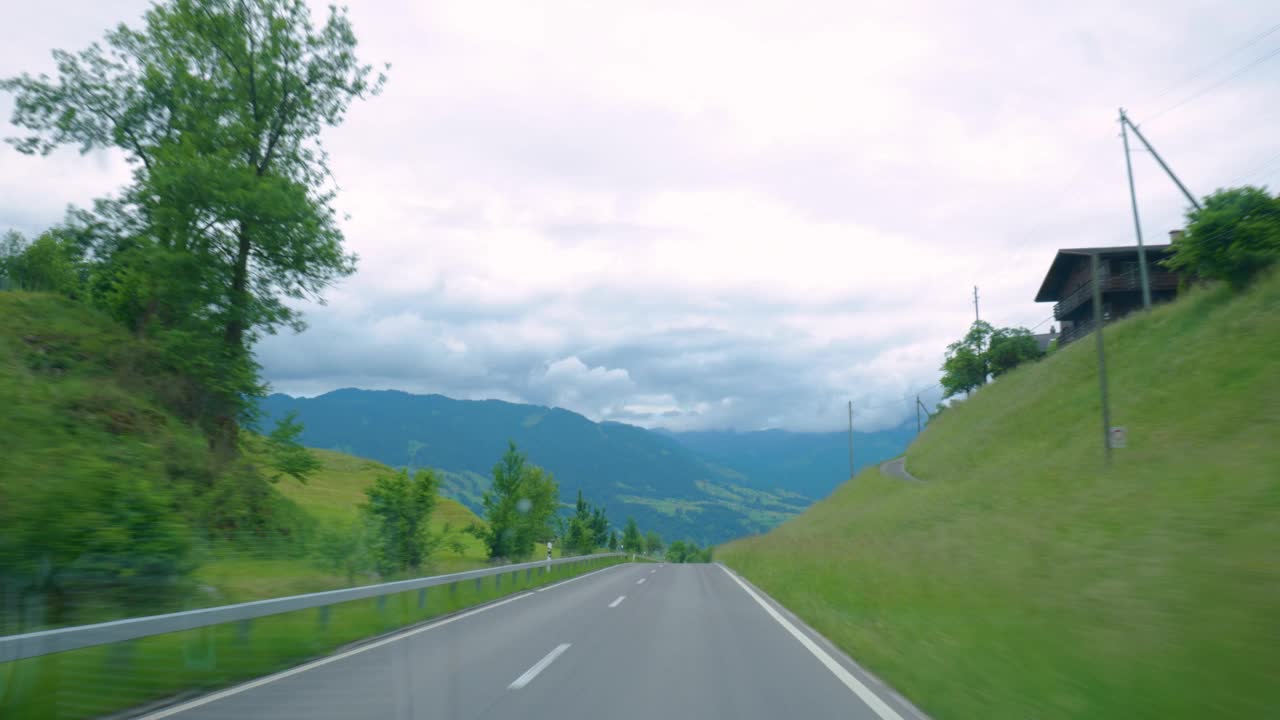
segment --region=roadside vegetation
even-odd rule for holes
[[[260,557],[301,560],[311,553],[317,522],[277,490],[279,484],[304,483],[320,466],[296,441],[300,428],[288,419],[262,437],[251,431],[264,385],[251,347],[263,335],[305,326],[287,299],[321,299],[327,286],[354,271],[356,259],[344,250],[320,136],[322,128],[339,124],[350,102],[377,93],[384,79],[356,57],[356,38],[344,10],[331,9],[320,23],[297,0],[174,0],[153,5],[137,27],[118,26],[82,52],[55,51],[55,76],[21,74],[0,81],[13,100],[12,122],[23,134],[8,140],[18,152],[43,156],[62,146],[120,151],[133,169],[128,184],[90,208],[70,209],[64,221],[31,239],[9,231],[0,244],[0,361],[5,405],[0,476],[0,563],[0,632],[171,608],[209,595],[195,580],[197,568],[229,546]],[[424,558],[400,546],[385,523],[372,541],[380,571],[403,570]]]
[[[213,689],[272,673],[339,649],[354,642],[623,562],[623,557],[595,557],[525,572],[503,573],[505,581],[496,576],[444,586],[339,604],[326,609],[295,611],[254,620],[248,632],[241,622],[143,638],[133,642],[99,646],[0,664],[0,717],[30,720],[78,720],[118,713],[151,701],[161,701]]]
[[[1043,354],[1030,330],[1021,327],[1007,328],[996,328],[985,321],[977,320],[971,326],[964,337],[948,346],[941,370],[943,374],[941,380],[945,398],[962,393],[970,393],[986,384],[990,378],[997,378],[1026,362],[1039,359]]]
[[[1074,343],[1043,360],[1008,373],[937,418],[907,452],[907,466],[925,483],[904,483],[868,470],[802,515],[770,533],[721,546],[715,556],[755,582],[932,715],[961,718],[1266,717],[1280,702],[1274,669],[1280,666],[1280,646],[1271,641],[1280,612],[1280,472],[1280,371],[1280,273],[1262,271],[1239,291],[1226,284],[1193,290],[1177,301],[1106,328],[1113,424],[1128,427],[1128,448],[1116,449],[1111,467],[1104,466],[1096,362],[1092,341]]]

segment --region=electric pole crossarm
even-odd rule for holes
[[[1143,135],[1136,125],[1128,117],[1122,108],[1120,114],[1122,124],[1130,128],[1161,167],[1177,186],[1191,204],[1198,210],[1203,209],[1200,204],[1165,162]]]

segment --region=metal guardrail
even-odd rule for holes
[[[315,608],[488,577],[503,575],[609,557],[626,557],[628,553],[604,553],[598,554],[521,563],[408,580],[264,600],[86,625],[60,628],[8,636],[0,636],[0,663],[13,661],[60,652],[233,622],[241,622],[282,613]]]

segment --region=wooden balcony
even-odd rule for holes
[[[1141,292],[1141,277],[1137,269],[1118,274],[1111,274],[1104,265],[1099,272],[1099,279],[1103,296],[1110,292]],[[1054,305],[1054,318],[1061,321],[1086,302],[1091,301],[1093,290],[1093,283],[1091,279],[1078,287]],[[1177,274],[1153,267],[1148,270],[1151,292],[1176,290],[1179,282]]]

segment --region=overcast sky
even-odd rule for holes
[[[1232,52],[1280,22],[1275,0],[989,2],[618,2],[349,0],[364,60],[393,64],[384,94],[353,108],[345,125],[326,134],[348,246],[361,257],[358,273],[330,291],[328,306],[308,308],[309,331],[269,338],[257,350],[274,390],[309,396],[348,385],[559,405],[591,417],[674,428],[838,430],[852,398],[860,430],[880,428],[910,418],[913,402],[901,398],[937,382],[944,349],[973,320],[972,287],[980,286],[982,317],[998,325],[1038,326],[1052,311],[1032,300],[1057,247],[1134,242],[1116,112],[1124,104],[1194,193],[1242,182],[1280,184],[1280,56],[1249,65],[1280,49],[1280,30]],[[127,167],[113,152],[29,158],[0,147],[0,227],[36,232],[127,181]],[[81,49],[119,20],[136,24],[146,3],[133,0],[53,0],[10,6],[0,27],[0,75],[52,70],[49,48]],[[1183,201],[1147,154],[1134,153],[1143,228],[1152,243],[1180,222]],[[12,101],[0,93],[0,117],[9,118]]]

